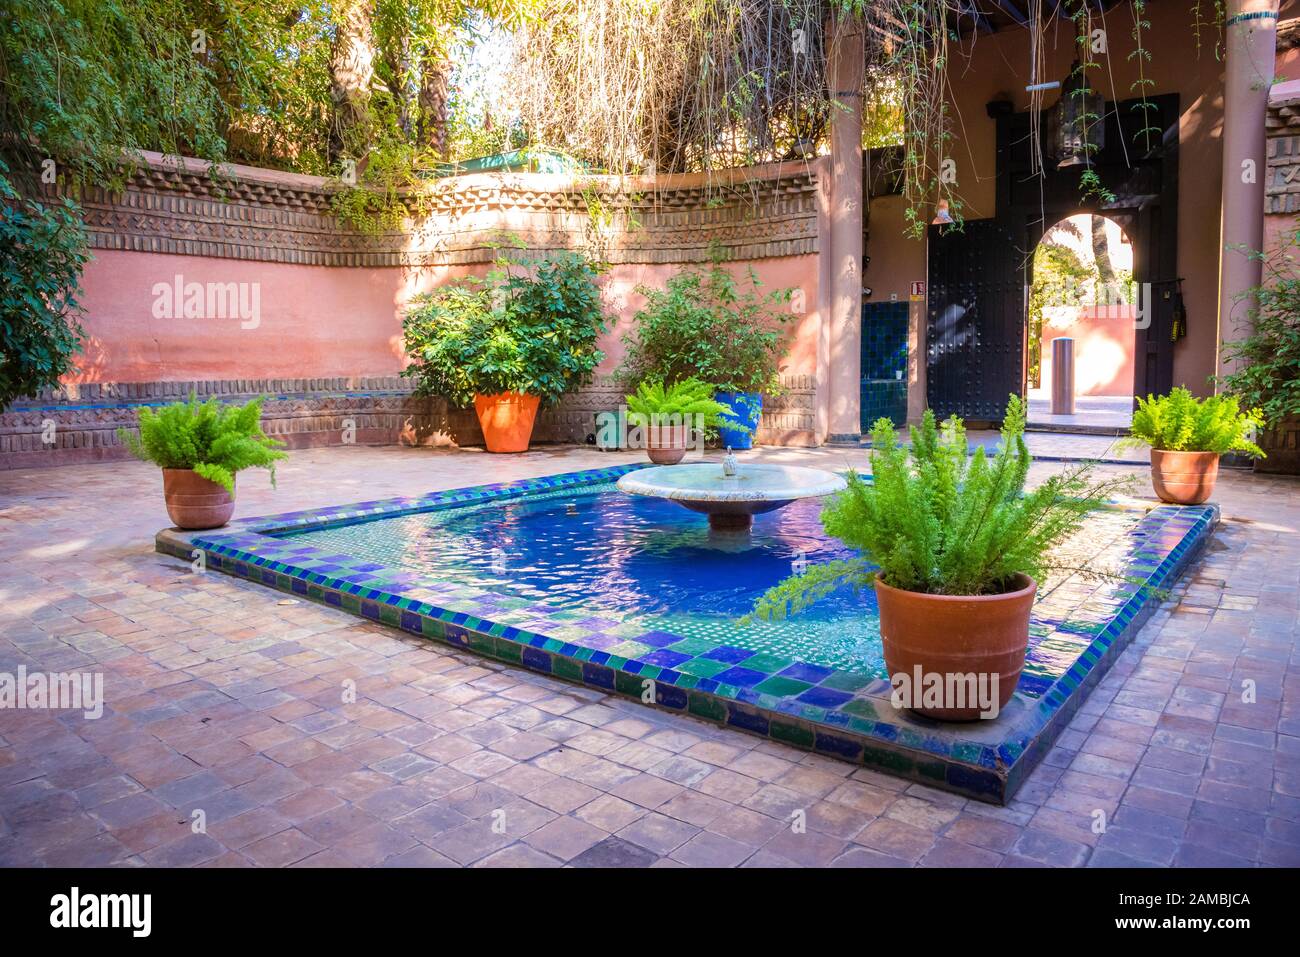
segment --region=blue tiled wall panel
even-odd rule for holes
[[[887,417],[897,425],[905,424],[907,411],[908,306],[906,302],[863,303],[862,311],[860,416],[861,428],[865,433],[878,418]]]
[[[862,308],[861,365],[861,376],[864,381],[896,379],[899,372],[905,373],[907,366],[908,342],[908,304],[904,302],[881,302],[877,303],[865,303]]]
[[[907,414],[907,383],[901,380],[864,381],[861,385],[860,404],[861,431],[867,432],[878,418],[887,417],[897,426],[905,425]]]

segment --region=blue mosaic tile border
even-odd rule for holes
[[[1154,608],[1153,590],[1170,586],[1210,535],[1219,515],[1215,506],[1151,508],[1139,521],[1123,572],[1137,581],[1074,607],[1057,603],[1047,621],[1063,653],[1078,655],[1058,676],[1026,675],[1018,694],[995,721],[951,724],[932,721],[892,707],[889,682],[769,654],[688,638],[451,583],[425,581],[411,574],[276,535],[603,484],[647,465],[637,464],[247,519],[210,532],[162,531],[155,540],[158,551],[189,560],[201,549],[208,568],[250,580],[416,634],[543,673],[642,701],[651,693],[658,706],[995,803],[1008,799]]]

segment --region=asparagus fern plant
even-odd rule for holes
[[[1158,450],[1220,453],[1239,452],[1255,458],[1264,458],[1264,453],[1250,438],[1254,431],[1264,426],[1263,412],[1256,409],[1241,411],[1237,396],[1225,394],[1199,399],[1184,387],[1175,387],[1167,396],[1139,398],[1130,429],[1130,442],[1143,442]]]
[[[1025,404],[1012,395],[1005,414],[999,450],[990,457],[981,446],[969,456],[963,423],[954,416],[938,426],[932,411],[927,410],[919,427],[911,428],[911,450],[904,448],[890,420],[881,417],[872,428],[871,482],[850,470],[847,489],[832,498],[820,513],[825,531],[860,553],[860,557],[819,564],[774,586],[759,599],[751,615],[764,621],[798,612],[842,586],[867,587],[877,577],[894,588],[939,595],[990,595],[1010,591],[1018,573],[1041,581],[1053,567],[1050,550],[1079,528],[1085,516],[1130,481],[1123,478],[1091,485],[1087,464],[1051,476],[1031,491],[1024,491],[1032,459],[1024,440]]]
[[[123,429],[118,433],[136,457],[168,469],[191,469],[203,477],[219,484],[234,495],[234,473],[250,467],[267,468],[275,486],[275,463],[285,457],[281,443],[265,434],[260,423],[263,398],[259,397],[242,406],[223,405],[213,397],[200,404],[192,394],[188,401],[171,404],[156,410],[141,408],[138,415],[139,435]]]

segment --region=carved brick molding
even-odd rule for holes
[[[1271,131],[1267,143],[1267,165],[1265,213],[1289,214],[1300,211],[1300,126],[1296,126],[1294,134],[1277,135]]]
[[[426,187],[403,195],[408,215],[405,229],[371,236],[341,227],[331,214],[330,199],[337,187],[325,179],[242,167],[224,167],[229,176],[213,178],[206,163],[153,156],[136,169],[120,195],[94,188],[81,197],[93,248],[325,266],[402,267],[489,263],[499,254],[494,244],[507,232],[522,239],[532,252],[586,248],[613,264],[706,262],[715,244],[731,259],[758,259],[818,252],[816,173],[808,164],[784,164],[708,176],[679,176],[648,179],[520,173],[473,174],[430,181]]]
[[[1278,22],[1276,30],[1276,44],[1277,50],[1282,51],[1300,48],[1300,18],[1291,18]]]
[[[62,388],[16,404],[0,416],[0,470],[126,459],[130,454],[117,435],[118,428],[133,428],[139,406],[180,400],[192,393],[243,402],[258,394],[270,396],[263,408],[263,428],[291,448],[340,445],[349,437],[358,444],[482,445],[482,437],[474,411],[450,408],[444,400],[414,396],[410,380],[394,377],[228,380],[184,382],[110,383]],[[601,378],[541,413],[533,436],[536,442],[586,443],[596,432],[596,414],[618,410],[624,394],[609,378]],[[758,441],[797,445],[815,445],[815,379],[810,376],[783,377],[784,395],[766,401]]]
[[[1300,416],[1293,415],[1285,418],[1273,429],[1262,433],[1259,437],[1259,445],[1266,452],[1266,457],[1255,462],[1254,469],[1259,472],[1296,475],[1300,473]]]

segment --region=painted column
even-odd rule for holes
[[[863,22],[854,16],[832,21],[828,42],[828,78],[832,98],[844,107],[832,109],[830,136],[830,166],[831,172],[829,222],[830,291],[829,380],[829,439],[855,439],[861,434],[860,411],[861,322],[863,230],[864,214],[862,132],[862,95],[864,80]]]
[[[1241,293],[1259,284],[1262,266],[1247,253],[1262,248],[1266,167],[1266,123],[1267,103],[1275,65],[1278,0],[1227,0],[1225,14],[1225,41],[1222,205],[1218,329],[1219,342],[1242,338],[1250,329],[1250,301],[1239,299]],[[1220,353],[1216,359],[1216,369],[1221,373],[1228,370]]]

